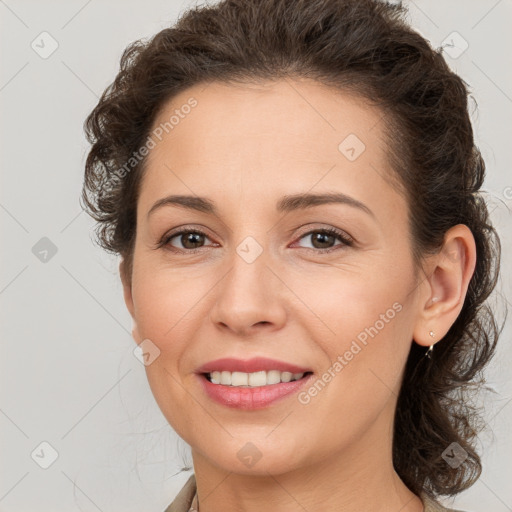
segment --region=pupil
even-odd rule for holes
[[[334,237],[332,235],[324,233],[316,233],[314,236],[314,240],[315,242],[320,241],[320,244],[325,243],[329,244],[329,240],[328,239],[326,243],[324,238],[331,239]],[[320,237],[320,240],[317,239]],[[321,247],[319,248],[323,248],[325,247]],[[321,240],[324,239],[323,241]]]
[[[182,242],[184,247],[191,248],[195,248],[195,244],[200,244],[202,240],[201,239],[202,235],[198,233],[188,233],[190,234],[184,236],[185,240],[185,243]],[[192,245],[192,247],[186,245],[190,242]]]

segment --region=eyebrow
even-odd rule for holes
[[[276,205],[277,212],[288,212],[305,209],[320,205],[333,203],[344,204],[361,210],[374,217],[374,213],[363,203],[348,195],[341,193],[324,193],[320,194],[302,193],[303,194],[288,195],[281,198]],[[171,205],[199,211],[217,216],[218,212],[214,202],[207,198],[197,196],[183,195],[170,195],[155,202],[148,212],[147,218],[156,210],[164,206]]]

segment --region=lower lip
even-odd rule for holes
[[[229,386],[218,384],[214,384],[208,380],[203,373],[199,376],[206,394],[213,400],[221,404],[232,408],[248,410],[262,409],[279,400],[295,393],[309,381],[313,374],[310,374],[298,380],[289,382],[249,388]]]

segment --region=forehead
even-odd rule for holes
[[[183,91],[164,106],[154,122],[152,134],[159,133],[160,140],[154,137],[156,144],[149,154],[140,196],[141,211],[147,211],[155,200],[166,192],[215,196],[222,202],[240,198],[250,202],[252,197],[267,198],[308,191],[325,191],[333,188],[371,202],[381,202],[386,193],[390,194],[389,203],[396,202],[398,194],[389,179],[390,169],[382,129],[382,112],[366,103],[363,98],[336,90],[312,81],[283,79],[278,81],[253,84],[198,84]]]

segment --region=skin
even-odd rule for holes
[[[446,234],[443,250],[425,260],[422,270],[415,271],[408,232],[408,203],[392,184],[380,120],[381,113],[358,98],[307,80],[285,80],[246,85],[204,84],[191,87],[166,104],[153,125],[164,122],[192,96],[199,102],[150,152],[137,206],[137,229],[132,276],[125,275],[122,262],[120,268],[125,301],[134,322],[133,337],[137,344],[149,338],[161,352],[145,370],[158,406],[172,427],[191,446],[201,512],[259,511],[271,508],[284,512],[318,510],[418,512],[424,509],[419,497],[410,492],[393,469],[391,448],[393,418],[403,370],[412,342],[428,346],[442,338],[459,315],[475,263],[475,243],[469,228],[458,224]],[[234,410],[211,401],[203,392],[195,372],[200,365],[221,357],[247,358],[265,356],[311,368],[318,378],[350,347],[353,340],[397,302],[402,308],[307,405],[299,402],[295,394],[259,411]],[[367,205],[373,214],[346,204],[326,204],[286,213],[275,211],[281,196],[302,193],[341,192]],[[169,205],[147,214],[156,201],[173,193],[207,197],[219,207],[217,215]],[[177,236],[164,247],[156,247],[163,236],[184,225],[206,232],[195,254],[187,253],[187,237]],[[355,134],[367,147],[357,159],[351,162],[337,148],[349,134]],[[350,247],[335,237],[319,244],[308,231],[336,227],[356,240]],[[262,247],[262,253],[250,264],[237,254],[236,248],[249,235]],[[262,457],[250,468],[236,454],[250,441]]]

